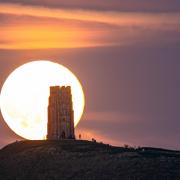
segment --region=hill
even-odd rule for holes
[[[150,148],[146,147],[135,149],[131,148],[115,147],[108,145],[94,142],[74,140],[64,140],[62,141],[22,141],[13,143],[6,146],[0,150],[0,180],[68,180],[96,180],[106,179],[109,180],[157,180],[180,180],[180,151],[174,151],[155,148]]]

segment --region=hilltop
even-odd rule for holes
[[[95,180],[95,179],[99,180],[103,179],[122,180],[180,180],[180,151],[175,151],[156,148],[152,148],[144,147],[136,149],[131,148],[117,147],[95,142],[75,140],[64,140],[60,141],[21,141],[10,144],[0,150],[0,180],[58,180],[60,179],[65,180],[69,179],[78,180]]]

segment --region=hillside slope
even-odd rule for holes
[[[64,140],[62,141],[22,141],[13,143],[0,150],[0,180],[57,180],[61,179],[86,180],[92,180],[96,179],[99,180],[103,179],[112,180],[114,179],[121,180],[180,180],[180,151],[172,151],[160,149],[150,148],[128,149],[130,148],[113,147],[108,145],[86,141]]]

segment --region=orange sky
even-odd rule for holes
[[[174,13],[169,14],[163,13],[156,14],[148,13],[131,13],[109,12],[82,10],[74,9],[76,10],[58,9],[53,8],[53,9],[41,7],[4,3],[0,3],[0,13],[7,16],[9,16],[14,20],[10,20],[6,23],[1,22],[0,29],[1,27],[0,35],[1,37],[0,48],[5,49],[30,49],[53,48],[72,48],[89,47],[106,46],[126,44],[136,41],[141,36],[142,30],[148,28],[153,31],[160,29],[174,28],[175,25],[179,23],[180,13]],[[152,36],[148,37],[152,39]]]

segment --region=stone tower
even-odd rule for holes
[[[48,110],[48,120],[47,135],[47,139],[51,140],[68,139],[73,139],[75,138],[74,131],[74,114],[72,100],[71,87],[69,86],[65,87],[65,86],[60,87],[58,86],[54,86],[50,87],[50,92]]]

